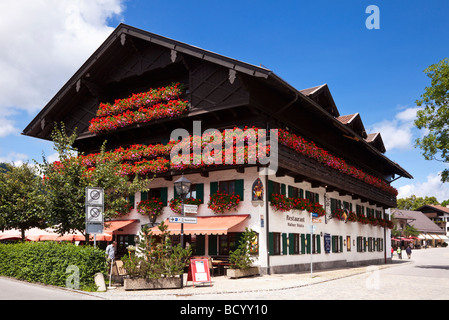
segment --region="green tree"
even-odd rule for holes
[[[416,197],[416,195],[412,195],[412,196],[406,198],[402,198],[397,200],[397,208],[403,210],[415,210],[421,207],[422,206],[429,204],[433,204],[438,205],[439,203],[435,196],[430,197],[426,196],[425,198],[421,197]]]
[[[418,111],[415,125],[420,129],[426,129],[427,133],[424,137],[416,139],[416,144],[422,151],[422,153],[426,160],[434,160],[449,163],[449,67],[449,59],[445,58],[439,62],[428,67],[424,71],[431,80],[431,86],[425,88],[425,92],[421,95],[421,99],[416,101],[417,106],[425,106],[422,110]],[[444,183],[449,180],[449,169],[444,169],[441,175],[441,179]]]
[[[128,197],[138,191],[147,191],[150,181],[149,179],[142,179],[136,176],[132,179],[119,175],[118,170],[120,159],[111,157],[105,150],[105,142],[101,148],[101,152],[96,156],[96,166],[88,169],[83,163],[82,154],[78,154],[78,150],[73,147],[76,137],[76,132],[69,136],[65,133],[65,126],[61,123],[61,129],[55,126],[52,136],[54,143],[54,149],[59,153],[59,161],[49,162],[43,156],[43,163],[39,165],[43,178],[43,184],[46,196],[46,202],[49,215],[49,221],[58,233],[62,234],[77,231],[85,234],[85,187],[102,187],[105,191],[105,219],[112,218],[119,214],[129,212]]]
[[[17,229],[21,230],[22,240],[25,240],[25,231],[34,227],[46,227],[45,202],[42,186],[42,179],[38,176],[35,168],[27,163],[25,163],[20,166],[7,165],[7,170],[0,171],[0,229]]]

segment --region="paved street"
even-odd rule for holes
[[[75,292],[70,290],[66,290],[54,287],[35,284],[31,284],[26,282],[0,277],[0,300],[86,300],[99,299],[99,298]]]
[[[204,287],[193,287],[190,282],[185,288],[178,290],[138,291],[125,291],[119,287],[104,293],[81,293],[57,288],[25,283],[0,277],[0,299],[44,299],[73,300],[96,299],[125,300],[215,300],[284,300],[288,299],[309,300],[331,299],[335,300],[358,299],[398,299],[402,300],[413,299],[449,299],[449,248],[414,250],[411,261],[405,257],[401,262],[394,256],[395,263],[387,265],[323,271],[315,272],[312,279],[309,273],[274,275],[232,280],[225,277],[213,277],[213,285]]]

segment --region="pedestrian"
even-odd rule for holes
[[[412,251],[410,246],[409,246],[406,248],[406,252],[409,260],[411,257],[411,255]]]
[[[115,253],[116,245],[116,241],[111,242],[106,248],[106,253],[108,262],[111,262],[115,260]]]
[[[394,253],[394,249],[392,246],[391,248],[391,258],[393,258]]]
[[[397,249],[398,258],[401,259],[402,259],[401,251],[401,247],[399,245]]]

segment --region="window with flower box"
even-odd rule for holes
[[[141,192],[141,201],[147,200],[155,198],[159,198],[163,204],[163,206],[167,206],[168,194],[168,188],[166,187],[162,187],[160,188],[153,188],[151,189],[147,192]]]
[[[244,180],[242,179],[238,179],[236,180],[232,180],[213,182],[210,183],[210,193],[211,195],[219,191],[223,193],[230,194],[230,196],[233,192],[234,194],[239,196],[241,201],[245,200],[244,199]]]
[[[200,183],[202,184],[192,184],[190,190],[190,191],[186,196],[186,198],[190,198],[197,199],[201,200],[201,203],[204,203],[204,184]],[[178,194],[175,187],[174,188],[174,198],[180,198],[180,194],[179,196]]]

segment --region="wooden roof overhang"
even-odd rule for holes
[[[336,120],[338,113],[327,86],[316,91],[328,100],[327,107],[320,106],[320,98],[312,92],[307,96],[299,91],[268,69],[249,64],[129,26],[121,24],[70,79],[24,130],[22,134],[49,140],[54,122],[64,121],[68,129],[78,128],[79,135],[76,143],[86,150],[98,148],[105,138],[112,143],[111,147],[129,142],[136,143],[151,137],[157,140],[158,134],[181,127],[189,129],[193,120],[202,120],[209,125],[218,129],[237,123],[236,119],[247,119],[256,123],[262,119],[272,128],[286,128],[307,138],[333,153],[352,162],[362,169],[383,177],[394,175],[412,178],[409,173],[386,157],[351,128]],[[144,90],[173,81],[180,81],[189,85],[186,98],[191,102],[192,108],[188,114],[175,119],[158,120],[149,124],[136,126],[101,135],[90,134],[87,130],[90,121],[94,116],[98,103],[128,96],[137,90]],[[324,185],[338,187],[322,175],[318,178],[312,171],[301,171],[311,179]],[[208,95],[217,96],[220,90],[219,104]],[[292,170],[291,175],[300,177],[298,170]],[[340,188],[343,193],[355,189]],[[205,68],[197,68],[199,60]],[[201,93],[206,86],[210,92]],[[285,159],[286,166],[292,166]],[[380,204],[386,202],[379,199]]]

